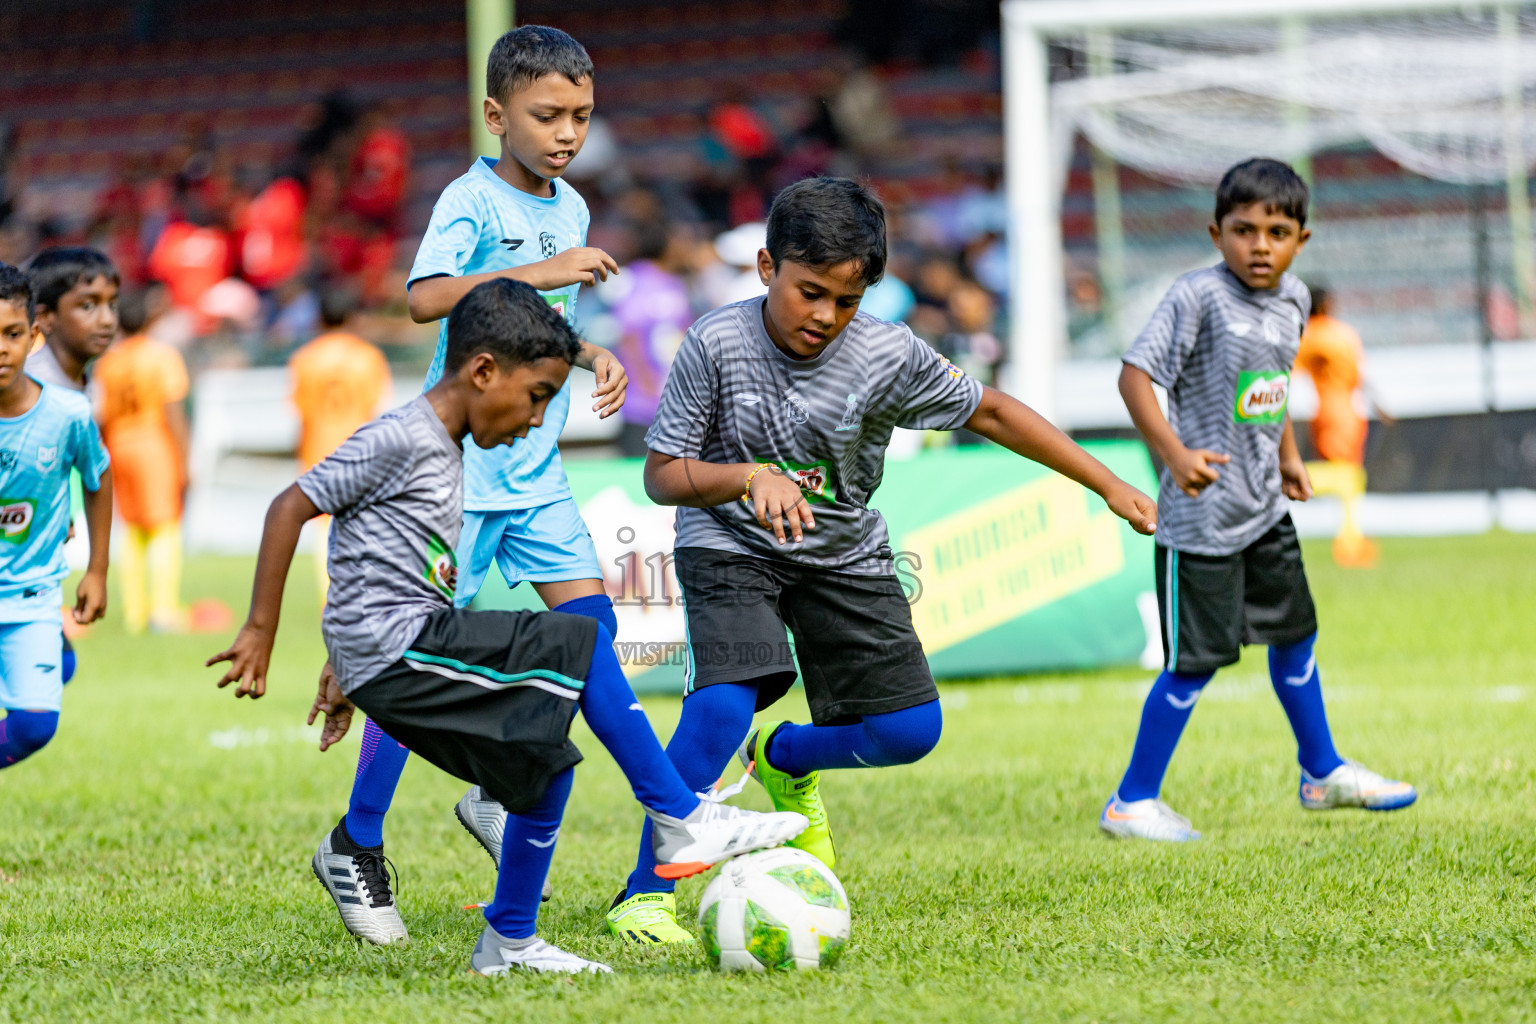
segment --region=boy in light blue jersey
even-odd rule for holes
[[[613,258],[601,250],[584,246],[590,218],[582,197],[559,179],[584,142],[593,105],[593,65],[583,46],[563,31],[527,25],[503,35],[488,57],[485,124],[501,141],[500,159],[481,157],[439,197],[409,276],[409,307],[416,322],[442,321],[437,349],[425,383],[429,389],[442,378],[447,348],[447,315],[457,301],[482,282],[503,276],[530,284],[571,323],[579,288],[619,271]],[[481,448],[471,442],[464,446],[464,524],[458,546],[457,606],[464,607],[476,596],[494,560],[511,587],[529,581],[549,609],[595,617],[614,635],[617,623],[590,535],[570,493],[557,445],[571,401],[568,382],[552,399],[542,422],[514,447]],[[366,934],[343,919],[353,933],[374,942],[405,939],[382,866],[382,825],[409,751],[367,722],[348,813],[327,838],[332,851],[355,857],[358,874],[368,883],[374,920]],[[460,821],[498,863],[505,820],[504,809],[473,786],[454,809]],[[577,363],[596,374],[595,408],[605,418],[621,408],[628,380],[622,366],[602,348],[584,342]],[[391,918],[380,932],[381,915]]]
[[[0,723],[0,768],[9,767],[45,746],[56,732],[62,698],[61,581],[69,572],[63,551],[70,520],[70,472],[78,469],[83,480],[90,549],[90,563],[77,589],[73,615],[77,623],[90,623],[103,615],[112,502],[108,457],[84,396],[58,386],[41,384],[25,373],[27,356],[44,341],[35,321],[36,305],[29,278],[16,268],[0,262],[0,703],[7,715]]]

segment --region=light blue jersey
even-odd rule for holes
[[[20,417],[0,418],[0,623],[35,621],[59,613],[58,585],[68,572],[64,549],[70,518],[70,471],[77,468],[87,490],[97,490],[110,460],[92,418],[89,402],[83,395],[46,383],[36,404]]]
[[[409,276],[411,282],[434,276],[466,276],[508,269],[546,260],[567,249],[584,245],[590,218],[585,202],[567,183],[553,179],[554,196],[542,199],[515,188],[496,175],[493,158],[480,157],[465,174],[448,185],[437,202]],[[549,403],[542,425],[514,444],[484,451],[466,437],[464,464],[464,507],[466,511],[497,511],[533,508],[570,497],[570,489],[556,445],[569,411],[570,387],[568,382]],[[540,293],[572,323],[579,284]],[[447,318],[442,319],[437,348],[425,385],[433,386],[442,375],[446,352]]]

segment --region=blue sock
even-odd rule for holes
[[[73,679],[77,666],[77,656],[72,644],[67,636],[61,636],[62,643],[61,658],[61,682],[66,685]]]
[[[12,766],[44,747],[55,734],[59,717],[59,712],[9,709],[5,718],[0,720],[0,768]]]
[[[1277,645],[1269,647],[1269,663],[1272,685],[1289,720],[1298,745],[1298,762],[1313,778],[1322,778],[1344,763],[1334,746],[1327,720],[1313,649],[1316,633],[1292,645]]]
[[[939,701],[935,700],[894,712],[864,716],[860,723],[845,726],[783,725],[773,735],[767,749],[768,758],[774,768],[797,777],[822,769],[892,766],[914,762],[929,753],[938,742],[943,727]]]
[[[408,749],[384,734],[372,719],[368,719],[365,726],[355,779],[345,820],[347,834],[361,847],[375,847],[383,843],[382,826],[409,753]]]
[[[611,637],[617,637],[618,627],[616,615],[611,599],[605,594],[583,596],[567,601],[551,609],[553,611],[572,614],[585,615],[593,618],[606,627]]]
[[[645,808],[674,817],[687,817],[700,803],[696,793],[685,784],[663,750],[623,673],[613,649],[612,635],[599,623],[597,639],[579,705],[588,725],[622,770],[636,798]]]
[[[568,768],[553,779],[541,800],[524,814],[508,816],[502,849],[502,858],[492,901],[484,910],[485,919],[501,936],[511,939],[529,938],[534,935],[543,882],[548,874],[566,803],[572,787],[574,769]]]
[[[679,722],[666,748],[666,753],[687,787],[694,792],[707,790],[727,766],[751,726],[757,692],[756,684],[720,683],[697,689],[685,698]],[[675,880],[662,879],[654,874],[655,861],[651,837],[651,824],[648,818],[644,825],[636,866],[627,883],[626,897],[645,892],[671,892],[675,886]]]
[[[1183,674],[1165,670],[1156,680],[1146,700],[1130,763],[1117,791],[1120,800],[1130,802],[1157,797],[1167,768],[1186,723],[1201,692],[1215,673]]]

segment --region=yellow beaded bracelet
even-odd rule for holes
[[[740,500],[744,502],[751,502],[751,492],[750,490],[753,479],[763,470],[772,468],[774,464],[764,463],[759,463],[748,475],[745,483],[744,492]]]

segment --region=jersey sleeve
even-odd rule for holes
[[[701,454],[706,438],[715,423],[720,380],[718,369],[698,331],[690,330],[686,335],[666,379],[653,423],[646,434],[646,447],[663,454],[678,458],[697,458]]]
[[[467,267],[479,239],[482,228],[482,215],[475,197],[467,188],[450,186],[440,197],[433,211],[409,275],[407,286],[425,278],[437,276],[461,276]]]
[[[907,329],[907,371],[901,385],[901,410],[896,422],[899,426],[910,429],[954,430],[964,425],[976,410],[982,397],[982,385]]]
[[[389,493],[393,485],[409,471],[414,453],[408,430],[397,418],[384,418],[364,425],[334,452],[298,478],[297,486],[323,512],[338,516],[358,506],[369,503]]]
[[[80,474],[83,487],[87,490],[94,492],[100,488],[102,476],[110,465],[110,459],[101,434],[89,411],[89,406],[76,423],[75,429],[76,439],[73,455],[72,465]]]
[[[1122,358],[1124,363],[1142,369],[1158,384],[1171,389],[1179,378],[1184,362],[1193,350],[1199,335],[1201,304],[1193,288],[1184,279],[1175,283],[1156,308],[1146,325]]]
[[[172,404],[184,401],[189,395],[189,377],[185,362],[179,353],[167,346],[163,354],[159,377],[164,393],[164,404]]]

